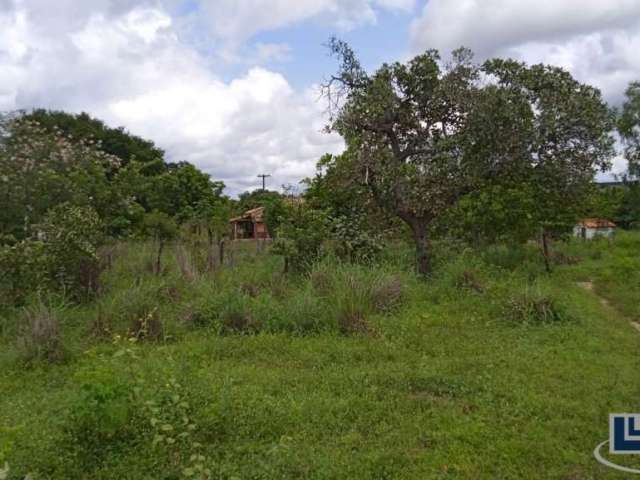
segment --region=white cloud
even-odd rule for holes
[[[545,0],[532,1],[510,0],[429,0],[420,15],[411,25],[411,40],[413,52],[417,53],[427,48],[436,48],[446,53],[460,46],[471,47],[480,58],[509,55],[530,62],[542,62],[555,64],[568,68],[578,79],[599,86],[610,100],[619,100],[623,85],[634,78],[640,78],[640,58],[635,53],[640,43],[640,0]]]
[[[180,40],[171,17],[163,9],[148,7],[113,11],[108,8],[85,13],[83,21],[72,22],[66,30],[56,23],[50,30],[34,23],[35,13],[20,2],[16,8],[0,16],[0,110],[40,107],[89,112],[113,125],[123,125],[134,133],[153,140],[168,152],[169,161],[188,160],[226,182],[232,193],[259,185],[256,173],[272,173],[272,187],[285,183],[294,183],[313,172],[315,163],[324,152],[340,152],[343,143],[339,138],[321,133],[323,124],[322,105],[311,91],[296,91],[282,75],[256,66],[232,80],[223,80],[209,68],[208,60]],[[262,50],[263,57],[284,56],[287,52],[286,47],[265,45]]]
[[[232,42],[237,42],[250,38],[257,33],[289,26],[306,20],[315,19],[330,25],[347,30],[363,24],[376,22],[378,8],[409,11],[415,6],[415,0],[199,0],[201,10],[218,36]]]
[[[410,36],[413,54],[418,53],[428,48],[438,48],[444,55],[460,46],[470,47],[481,59],[495,56],[516,58],[531,63],[545,63],[558,65],[568,70],[579,80],[600,88],[606,100],[614,105],[619,105],[629,81],[640,80],[640,10],[640,0],[540,0],[534,1],[512,0],[429,0],[418,18],[412,23]],[[618,157],[614,162],[613,172],[619,173],[625,169],[624,160]]]

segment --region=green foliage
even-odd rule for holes
[[[60,318],[64,313],[64,308],[55,304],[50,297],[45,303],[39,296],[34,304],[25,307],[21,323],[21,332],[18,345],[22,358],[26,364],[32,364],[39,361],[54,363],[60,362],[64,359],[65,353],[60,330]]]
[[[37,109],[25,115],[26,119],[37,123],[50,132],[58,131],[77,140],[84,141],[90,141],[98,144],[101,150],[120,159],[119,165],[125,166],[131,161],[135,160],[145,164],[148,174],[156,174],[164,170],[163,157],[165,153],[151,142],[131,134],[122,127],[116,128],[110,128],[101,121],[91,117],[88,113],[72,114],[60,111]]]
[[[10,246],[0,247],[0,295],[13,304],[22,303],[29,294],[42,290],[62,292],[75,300],[82,300],[96,294],[100,287],[99,278],[101,267],[97,253],[98,248],[104,240],[101,223],[96,212],[90,207],[73,206],[65,202],[49,210],[37,228],[38,239],[27,239]]]
[[[505,307],[505,316],[509,319],[514,322],[525,324],[537,324],[561,322],[569,320],[566,312],[557,300],[535,288],[531,288],[509,299]]]
[[[177,223],[166,213],[158,211],[154,211],[145,215],[142,226],[142,230],[145,235],[160,242],[168,241],[174,239],[178,233]]]
[[[10,305],[18,305],[23,303],[30,293],[47,285],[48,273],[46,266],[45,246],[43,242],[39,241],[24,240],[10,246],[0,246],[0,297],[3,303]]]
[[[533,191],[527,184],[517,186],[491,185],[462,197],[458,203],[437,222],[436,228],[440,236],[453,236],[474,244],[489,243],[496,243],[500,241],[510,241],[523,242],[535,236],[537,225],[532,216],[535,200]]]
[[[279,259],[261,252],[186,283],[171,260],[163,277],[153,276],[143,267],[150,244],[119,245],[112,268],[103,274],[103,296],[98,300],[106,318],[113,319],[110,335],[98,338],[87,335],[87,327],[99,307],[94,303],[57,312],[66,347],[74,353],[62,364],[44,364],[26,371],[16,359],[16,336],[11,329],[0,335],[0,463],[8,462],[15,478],[136,478],[398,478],[419,479],[442,475],[458,478],[534,478],[542,472],[548,477],[603,475],[587,454],[606,432],[607,413],[637,399],[637,338],[628,320],[637,316],[637,233],[621,232],[613,242],[570,242],[557,245],[562,254],[582,258],[580,263],[562,266],[546,277],[532,261],[537,251],[528,245],[470,248],[454,242],[436,242],[437,261],[430,282],[419,282],[411,273],[407,245],[396,243],[380,259],[365,266],[325,258],[305,275],[281,275]],[[137,306],[156,309],[174,338],[172,342],[145,343],[126,333]],[[219,330],[228,312],[246,312],[257,327],[252,330]],[[184,313],[206,313],[201,322],[187,323]],[[513,442],[513,431],[528,430],[526,443]],[[574,284],[592,278],[593,293]],[[501,452],[487,460],[485,452]]]
[[[640,225],[640,183],[626,179],[621,185],[611,186],[605,186],[595,189],[590,199],[588,206],[588,215],[599,218],[605,218],[614,221],[619,227],[626,228],[635,228]]]
[[[263,206],[267,206],[271,204],[276,204],[282,201],[283,197],[279,192],[267,190],[263,191],[258,189],[250,192],[244,192],[239,195],[237,206],[238,213],[242,213],[248,210]]]
[[[498,223],[478,227],[494,237],[512,230],[503,226],[515,221],[516,236],[525,236],[524,227],[531,226],[530,231],[545,225],[573,224],[597,170],[608,167],[613,151],[613,118],[597,89],[581,84],[560,68],[541,65],[529,66],[510,60],[493,59],[480,66],[473,63],[471,51],[463,49],[454,51],[450,62],[443,63],[437,51],[430,50],[404,63],[385,64],[370,76],[363,70],[349,46],[332,38],[328,48],[342,61],[339,71],[325,87],[334,115],[330,128],[343,136],[346,141],[353,175],[368,187],[378,206],[397,216],[412,230],[416,248],[417,273],[428,274],[432,270],[429,232],[464,196],[468,202],[462,206],[468,216],[476,216],[475,210],[491,210]],[[516,211],[503,211],[514,196],[519,197]],[[496,202],[488,199],[497,193],[506,195]]]
[[[281,222],[272,251],[285,257],[286,265],[294,271],[304,271],[309,269],[312,264],[320,258],[322,246],[328,235],[330,221],[324,211],[308,208],[303,205],[288,206],[286,217]]]
[[[622,111],[618,121],[618,130],[625,144],[625,153],[626,157],[629,162],[629,173],[636,176],[640,175],[640,82],[632,82],[627,89],[625,93],[626,98],[622,108]]]
[[[184,222],[188,220],[205,218],[211,215],[218,203],[222,201],[222,191],[225,185],[221,182],[212,182],[209,175],[202,172],[192,165],[186,162],[175,164],[170,164],[166,172],[150,180],[147,187],[145,203],[150,210],[157,210],[175,218],[179,222]]]
[[[73,206],[92,207],[103,223],[107,234],[112,237],[126,237],[139,229],[144,213],[159,210],[174,218],[180,223],[198,221],[219,231],[221,218],[226,221],[229,214],[228,198],[222,195],[224,183],[212,181],[209,176],[188,163],[164,164],[162,151],[149,142],[129,134],[123,129],[112,129],[85,114],[76,115],[39,110],[29,114],[0,118],[0,127],[5,137],[0,146],[0,196],[7,206],[0,214],[1,243],[10,243],[32,237],[35,225],[41,222],[47,211],[65,202]]]
[[[54,280],[58,289],[69,293],[70,297],[81,298],[94,293],[99,289],[99,281],[100,267],[97,252],[98,248],[104,240],[101,222],[96,212],[91,207],[78,207],[67,204],[63,204],[55,207],[49,211],[40,227],[39,235],[43,238],[45,259],[49,279]]]
[[[119,159],[103,152],[93,143],[74,142],[57,130],[50,132],[35,122],[22,118],[10,120],[6,127],[10,135],[0,146],[0,193],[4,207],[0,213],[0,230],[19,240],[32,237],[35,232],[34,227],[41,223],[49,210],[64,203],[75,206],[92,207],[105,222],[117,216],[123,200],[115,189],[111,188],[107,174],[110,169],[118,165]]]
[[[70,417],[67,433],[70,446],[77,449],[84,468],[89,469],[102,462],[122,448],[136,435],[135,428],[132,424],[135,412],[134,405],[136,395],[129,380],[119,375],[105,364],[101,362],[88,369],[81,370],[75,377],[79,388],[79,395],[70,409]]]

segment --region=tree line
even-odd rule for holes
[[[2,115],[0,121],[0,260],[2,284],[15,294],[30,285],[54,284],[65,288],[96,271],[96,248],[113,239],[146,236],[158,240],[160,257],[164,243],[186,228],[205,233],[210,244],[221,241],[228,231],[228,218],[247,209],[265,205],[267,226],[276,240],[273,251],[286,257],[287,268],[304,269],[330,246],[333,253],[352,261],[369,260],[381,250],[383,237],[410,237],[415,245],[417,273],[428,276],[432,269],[431,241],[448,236],[471,242],[524,241],[538,237],[545,247],[548,239],[566,232],[580,216],[591,214],[611,218],[630,228],[640,220],[640,192],[634,180],[640,173],[640,83],[631,83],[619,111],[608,106],[596,88],[579,82],[561,68],[500,59],[476,63],[470,50],[458,49],[446,61],[433,49],[404,63],[385,64],[372,73],[366,71],[349,45],[333,38],[328,47],[339,63],[338,71],[322,87],[331,112],[327,130],[341,134],[348,148],[340,155],[324,155],[318,162],[316,175],[304,180],[303,201],[289,202],[287,193],[248,191],[235,200],[224,194],[224,184],[186,162],[171,163],[154,143],[131,134],[122,128],[112,128],[84,113],[77,115],[57,111],[37,110]],[[615,132],[623,141],[625,157],[629,160],[628,183],[617,188],[597,188],[593,176],[610,167],[615,153]]]

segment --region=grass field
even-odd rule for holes
[[[66,305],[55,299],[42,299],[39,311],[3,311],[0,323],[0,466],[7,461],[10,478],[97,479],[217,478],[226,479],[614,479],[626,476],[597,464],[592,455],[594,446],[608,437],[608,413],[640,411],[640,335],[629,323],[640,318],[640,234],[621,233],[614,242],[556,244],[560,264],[547,276],[533,248],[494,247],[480,251],[440,245],[436,273],[423,283],[411,275],[411,254],[403,247],[390,249],[379,264],[364,267],[325,261],[307,275],[281,275],[281,259],[265,253],[238,260],[234,266],[209,274],[195,274],[171,258],[162,277],[150,274],[148,266],[152,253],[148,245],[122,245],[111,270],[104,274],[104,293],[96,301],[80,306]],[[43,347],[24,330],[25,322],[39,315],[59,318],[59,340]],[[615,462],[640,468],[640,460],[627,455]],[[593,292],[577,284],[592,281]]]

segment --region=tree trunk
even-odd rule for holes
[[[224,263],[224,244],[225,242],[223,237],[219,242],[219,264],[221,267]]]
[[[214,237],[212,229],[209,227],[207,227],[207,235],[208,239],[207,248],[207,262],[209,270],[214,270],[215,266],[214,245]]]
[[[159,244],[156,262],[156,275],[160,275],[161,269],[161,258],[164,247],[164,242],[163,240],[159,240]]]
[[[427,223],[423,221],[413,221],[412,226],[416,248],[416,271],[419,276],[427,276],[432,272],[431,257],[431,246],[427,231]]]
[[[551,273],[550,253],[549,249],[548,236],[548,232],[543,226],[541,229],[541,250],[545,266],[546,273]]]

